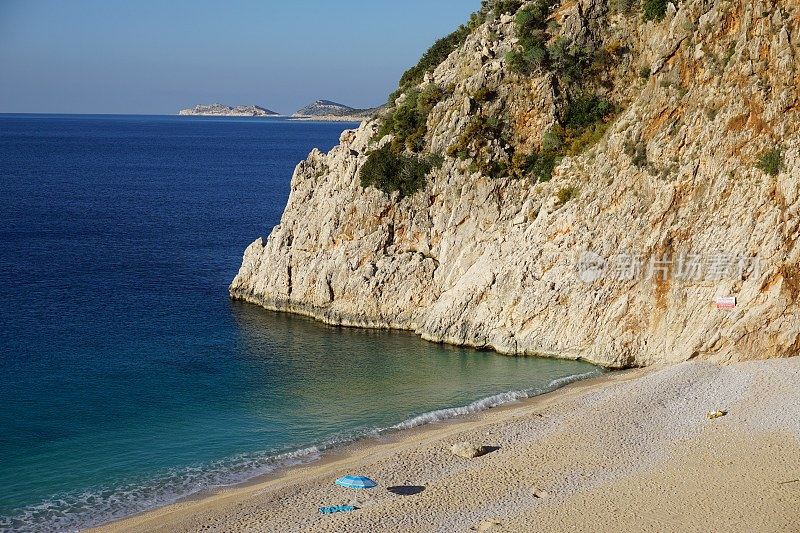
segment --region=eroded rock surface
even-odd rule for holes
[[[314,151],[295,170],[285,214],[269,236],[248,246],[230,295],[273,309],[306,314],[332,324],[412,330],[432,341],[492,348],[504,353],[581,358],[611,367],[672,363],[695,358],[722,361],[791,356],[800,353],[800,216],[799,58],[800,8],[789,0],[687,0],[669,8],[665,21],[644,23],[638,18],[610,13],[606,1],[583,0],[565,3],[555,15],[563,31],[604,48],[627,51],[607,74],[608,91],[622,109],[600,142],[579,155],[563,159],[550,182],[534,185],[527,179],[492,178],[471,170],[470,162],[450,157],[429,176],[426,189],[402,199],[359,185],[358,171],[372,148],[388,139],[374,139],[380,117],[342,134],[341,143],[326,154]],[[429,115],[425,150],[440,154],[457,141],[476,105],[471,96],[484,86],[498,93],[488,112],[508,117],[518,146],[535,147],[553,121],[555,97],[547,74],[523,78],[509,70],[504,56],[515,44],[513,19],[505,15],[482,25],[425,80],[451,90]],[[781,148],[784,167],[775,177],[755,167],[760,154],[776,146]],[[638,258],[643,270],[623,276],[609,270],[614,258]],[[609,261],[598,277],[582,275],[587,250]],[[677,261],[697,254],[702,260],[703,276],[679,275],[690,263]],[[736,296],[734,310],[717,310],[715,297]]]

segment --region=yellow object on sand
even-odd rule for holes
[[[712,411],[708,413],[707,412],[707,417],[710,421],[711,420],[725,416],[727,413],[727,411],[718,410],[716,411]]]

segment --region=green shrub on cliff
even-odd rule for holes
[[[390,195],[397,190],[400,198],[411,195],[425,186],[427,173],[438,164],[442,164],[434,156],[428,157],[394,152],[389,144],[371,152],[367,160],[361,168],[359,175],[361,186],[365,188],[372,186]]]
[[[757,163],[756,167],[772,177],[776,176],[784,169],[783,155],[780,149],[771,149],[761,154]]]
[[[427,132],[427,122],[428,116],[435,105],[444,98],[445,93],[437,84],[430,84],[421,90],[414,88],[408,90],[400,104],[393,106],[385,116],[378,132],[379,136],[393,135],[392,146],[396,153],[406,150],[417,152],[423,148],[425,136]]]
[[[558,125],[551,130],[550,134],[558,136],[563,140],[563,155],[578,155],[593,145],[603,137],[617,111],[616,107],[609,101],[591,93],[582,93],[570,100]]]
[[[606,61],[601,52],[576,46],[568,37],[558,37],[547,49],[547,56],[550,70],[556,74],[562,82],[567,85],[582,81],[588,75],[593,75],[593,68],[597,63],[600,69]]]
[[[563,206],[568,202],[573,199],[577,198],[579,194],[579,189],[573,186],[569,186],[561,189],[557,192],[556,197],[557,199],[556,208],[559,208]]]
[[[486,118],[480,115],[476,115],[471,117],[455,144],[451,145],[448,149],[447,153],[451,156],[456,156],[462,159],[466,159],[473,153],[477,153],[492,141],[502,138],[504,127],[504,123],[499,119],[495,117]]]
[[[494,16],[497,17],[504,14],[515,14],[522,6],[524,2],[520,0],[482,0],[481,13],[490,13]]]
[[[613,104],[607,100],[601,97],[591,93],[583,93],[574,98],[570,101],[568,106],[561,121],[565,128],[575,130],[579,130],[590,126],[606,119],[614,110]]]
[[[370,153],[367,161],[360,171],[360,181],[363,187],[373,186],[389,194],[398,190],[401,198],[412,194],[425,186],[425,176],[433,166],[441,167],[442,157],[433,155],[426,157],[416,155],[424,150],[427,132],[427,121],[431,110],[451,92],[451,88],[444,90],[439,85],[432,83],[427,84],[422,88],[417,87],[413,76],[405,78],[405,82],[412,86],[401,87],[402,98],[396,94],[391,99],[392,105],[384,114],[377,132],[377,138],[382,138],[387,135],[393,136],[391,142],[383,147]],[[431,61],[430,57],[420,64],[424,65]],[[435,54],[429,50],[429,54]]]
[[[607,100],[591,93],[583,93],[569,101],[567,106],[557,124],[545,133],[542,140],[542,152],[562,156],[572,156],[580,154],[600,140],[607,130],[616,112],[615,106]]]
[[[643,0],[642,5],[642,9],[645,20],[662,20],[666,14],[668,0]]]
[[[638,168],[643,169],[649,166],[649,162],[647,152],[647,146],[645,142],[641,140],[635,142],[630,139],[625,141],[623,148],[624,153],[630,157],[633,164]]]
[[[561,161],[563,157],[560,153],[546,150],[536,151],[529,155],[527,160],[525,169],[536,183],[546,182],[550,180],[555,169]]]
[[[554,4],[554,0],[535,0],[534,2],[517,12],[515,20],[517,38],[520,49],[513,51],[506,55],[506,59],[510,68],[514,71],[521,74],[530,74],[536,70],[545,68],[548,63],[549,58],[546,44],[549,38],[548,29],[548,18]]]
[[[565,156],[574,156],[583,152],[601,139],[610,125],[616,109],[609,101],[590,93],[585,93],[571,100],[557,123],[543,135],[540,149],[524,156],[518,153],[514,154],[509,174],[514,177],[528,176],[535,182],[545,182],[550,180],[555,169]]]
[[[463,45],[472,30],[472,25],[462,25],[449,35],[435,42],[423,55],[417,64],[406,71],[401,77],[398,91],[391,96],[389,100],[391,104],[398,95],[402,93],[404,89],[418,85],[422,82],[426,73],[434,70],[454,51]]]
[[[482,87],[474,94],[472,98],[475,102],[479,104],[483,104],[488,103],[494,101],[497,97],[497,91],[491,88],[487,87]]]
[[[389,194],[398,190],[401,198],[412,194],[425,186],[425,175],[435,166],[441,166],[442,162],[441,157],[432,155],[427,157],[416,155],[424,150],[428,117],[433,107],[447,95],[437,84],[428,84],[421,90],[415,87],[407,90],[402,100],[387,111],[378,130],[378,137],[392,136],[391,142],[381,148],[370,153],[368,159],[360,171],[360,182],[363,187],[373,186]]]

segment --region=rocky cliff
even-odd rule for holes
[[[420,154],[442,154],[416,192],[405,194],[361,186],[362,169],[376,150],[397,140],[385,130],[393,109],[341,136],[341,143],[326,154],[314,151],[296,168],[285,213],[268,238],[251,243],[230,289],[231,296],[270,308],[309,315],[331,324],[412,330],[429,340],[494,349],[504,353],[581,358],[614,368],[697,359],[724,361],[791,356],[800,353],[800,140],[798,46],[800,39],[800,6],[790,0],[689,0],[666,4],[658,17],[643,16],[634,1],[580,0],[553,5],[530,38],[516,5],[480,16],[461,43],[415,87],[405,86],[392,106],[400,110],[411,92],[432,89],[438,94],[424,116],[423,137],[404,145]],[[609,102],[591,128],[571,111],[589,90],[596,102]],[[552,65],[587,52],[593,58],[571,74]],[[545,42],[549,61],[539,63],[538,43]],[[514,163],[520,153],[529,154],[525,164]],[[572,52],[559,54],[559,42]]]

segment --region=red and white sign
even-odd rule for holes
[[[736,308],[737,302],[736,297],[717,297],[715,300],[716,306],[718,310],[728,310]]]

